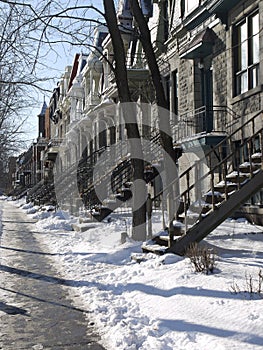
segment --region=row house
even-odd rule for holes
[[[262,57],[263,51],[262,42],[263,4],[262,0],[251,1],[247,0],[166,0],[154,1],[141,1],[143,11],[151,30],[152,39],[169,106],[169,115],[174,147],[180,146],[184,151],[177,163],[179,178],[175,180],[178,196],[175,201],[182,203],[181,211],[174,215],[184,226],[184,237],[196,235],[199,241],[229,215],[235,213],[242,202],[246,204],[238,210],[255,222],[261,222],[263,201],[260,165],[262,161]],[[127,139],[115,78],[110,65],[115,65],[111,40],[106,27],[100,25],[94,32],[94,49],[88,55],[76,53],[72,66],[67,67],[51,98],[47,112],[49,123],[49,142],[42,156],[46,174],[55,174],[56,195],[60,206],[72,209],[75,213],[84,205],[100,221],[131,196],[132,173],[128,146],[116,147]],[[140,43],[135,33],[134,19],[129,8],[129,1],[119,1],[117,16],[125,48],[127,70],[132,99],[137,105],[137,117],[142,139],[149,140],[156,155],[154,166],[146,162],[145,171],[148,189],[156,203],[161,203],[164,193],[158,172],[161,168],[161,160],[158,129],[158,114],[155,107],[155,97],[146,60]],[[208,214],[212,215],[209,225],[201,229],[197,226],[205,221]],[[180,254],[186,243],[183,238],[181,247],[177,249]],[[103,186],[104,179],[108,179],[108,186]],[[173,244],[170,236],[168,246]]]
[[[181,253],[189,243],[201,240],[229,215],[244,215],[253,222],[262,224],[263,186],[262,173],[258,174],[257,184],[247,183],[262,167],[262,156],[263,96],[262,83],[263,79],[262,52],[263,1],[259,1],[171,0],[154,2],[152,25],[157,54],[171,113],[171,122],[175,139],[183,145],[184,153],[179,161],[181,170],[186,173],[180,177],[180,194],[190,210],[185,210],[184,226],[184,238],[180,239],[174,251]],[[189,170],[189,159],[185,156],[191,153],[196,162]],[[198,213],[193,221],[189,211]]]
[[[243,146],[244,141],[262,128],[262,99],[263,95],[262,86],[263,77],[262,60],[263,49],[262,45],[263,1],[237,1],[171,0],[156,2],[154,5],[156,16],[159,16],[158,25],[160,29],[156,31],[157,52],[159,52],[160,68],[163,72],[164,81],[171,110],[175,119],[171,121],[174,125],[175,139],[185,142],[183,147],[194,150],[196,140],[205,152],[209,152],[215,145],[227,136],[232,135],[230,147],[235,151],[234,156],[237,162],[249,160],[248,147],[253,147],[254,154],[261,152],[260,135],[256,135],[252,141]],[[252,220],[257,220],[262,214],[259,208],[263,206],[263,193],[261,189],[242,209],[243,213],[251,214]],[[253,122],[247,122],[254,117]]]
[[[46,141],[45,126],[45,115],[47,107],[46,102],[44,101],[40,112],[37,117],[38,119],[38,135],[36,140],[30,145],[28,149],[17,157],[16,168],[13,172],[13,176],[15,180],[13,187],[13,194],[12,191],[10,193],[18,197],[29,193],[29,192],[35,185],[40,183],[44,176],[44,165],[42,159],[42,153],[46,147],[47,143]]]
[[[3,193],[9,195],[9,193],[12,193],[12,191],[15,185],[15,180],[16,162],[17,158],[15,156],[12,156],[8,157],[7,162],[1,161],[0,164],[0,193],[3,194]]]

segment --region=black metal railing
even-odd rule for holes
[[[172,128],[173,136],[174,140],[180,140],[191,137],[195,136],[197,134],[212,132],[220,132],[229,134],[233,132],[233,127],[237,123],[243,119],[239,115],[227,106],[219,106],[215,105],[210,108],[203,106],[194,110],[188,111],[179,115],[178,119]],[[218,120],[221,124],[216,124]]]
[[[169,192],[172,186],[180,189],[178,195],[173,199],[178,202],[183,201],[184,205],[184,215],[185,233],[188,228],[187,210],[194,204],[200,206],[199,212],[201,218],[202,212],[202,198],[209,190],[211,197],[211,210],[214,211],[218,205],[217,200],[217,190],[218,183],[221,183],[221,191],[224,197],[222,203],[226,201],[229,197],[229,183],[227,175],[235,171],[238,177],[245,171],[239,168],[242,162],[248,174],[248,179],[253,177],[258,168],[253,164],[253,154],[256,153],[260,154],[262,165],[263,163],[263,127],[256,129],[256,125],[262,125],[262,110],[244,123],[207,153],[206,155],[180,174],[173,182],[156,194],[153,200],[158,200],[164,193]],[[242,134],[244,136],[240,143],[238,149],[233,147],[235,139]],[[242,184],[238,181],[234,188],[238,190]],[[204,173],[204,163],[208,170]],[[250,133],[251,137],[244,137]]]

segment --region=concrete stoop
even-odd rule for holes
[[[90,223],[80,223],[72,224],[72,229],[77,232],[84,232],[94,228],[97,226],[96,222],[92,222]]]

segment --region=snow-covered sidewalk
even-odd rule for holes
[[[227,220],[206,239],[206,243],[217,251],[216,273],[207,275],[194,272],[188,258],[184,258],[168,254],[161,257],[149,254],[139,263],[130,258],[132,254],[141,253],[141,242],[135,242],[130,239],[121,245],[121,232],[125,231],[129,217],[124,221],[114,214],[111,223],[95,223],[94,227],[84,232],[70,231],[71,225],[77,220],[58,212],[39,212],[27,205],[15,202],[32,217],[38,219],[35,229],[44,233],[37,236],[53,255],[54,262],[64,278],[71,280],[76,287],[72,296],[77,308],[84,305],[92,312],[93,319],[101,333],[103,344],[108,350],[189,350],[206,350],[263,349],[263,336],[262,332],[263,316],[263,300],[262,296],[241,292],[247,290],[246,277],[251,276],[255,287],[258,281],[258,274],[263,267],[263,227],[256,227],[243,220]],[[156,233],[161,227],[161,218],[159,214],[154,215],[154,229]],[[239,286],[241,293],[230,293],[233,285]]]

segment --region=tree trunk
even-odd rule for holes
[[[103,0],[105,12],[105,18],[111,37],[115,62],[114,72],[118,91],[119,99],[122,104],[122,106],[125,110],[123,114],[125,122],[125,126],[127,131],[127,137],[130,144],[132,165],[134,173],[134,181],[135,189],[133,193],[133,227],[132,238],[136,240],[142,241],[146,239],[146,187],[144,181],[144,166],[143,155],[136,115],[133,107],[131,103],[132,101],[128,82],[126,64],[126,55],[120,30],[117,23],[116,12],[113,0]]]
[[[154,50],[152,45],[150,31],[146,20],[139,5],[138,0],[130,0],[131,9],[134,17],[139,29],[140,40],[142,44],[150,70],[153,83],[155,90],[158,107],[168,110],[168,104],[165,95],[162,79]],[[174,174],[171,174],[168,170],[169,156],[175,163],[176,161],[172,137],[170,133],[170,122],[169,113],[162,113],[159,115],[160,137],[162,146],[164,150],[164,158],[166,173],[166,179],[168,187],[167,206],[169,209],[168,218],[169,216],[169,232],[171,240],[173,236],[173,219],[175,215],[175,193],[172,183],[174,179]]]

